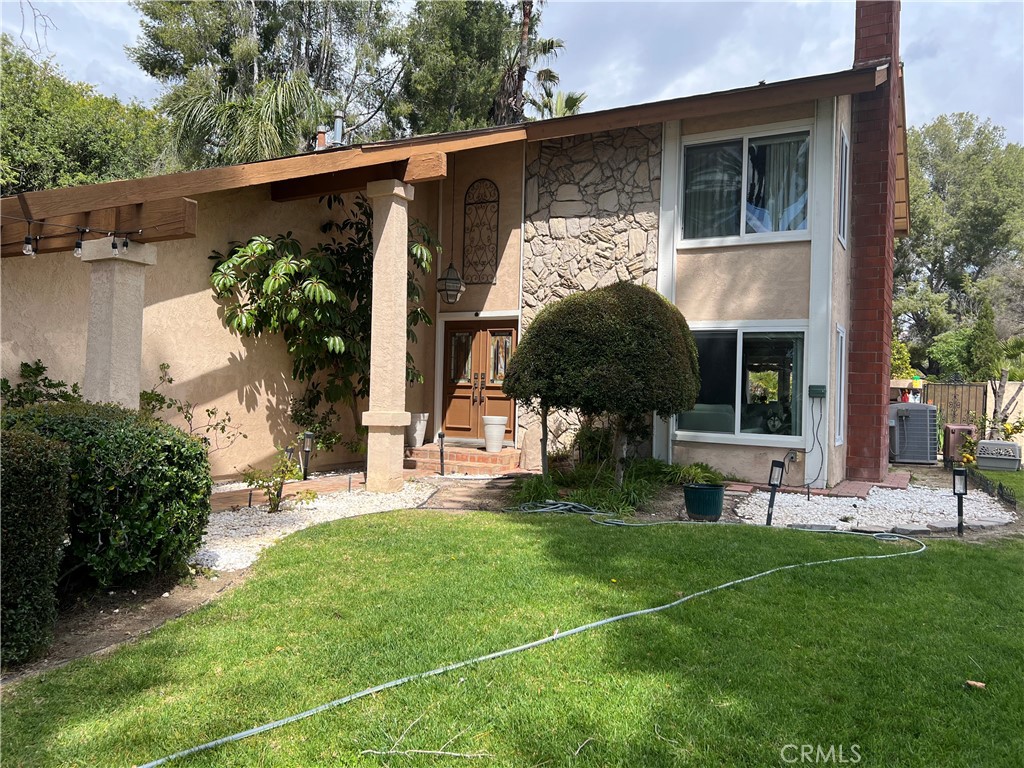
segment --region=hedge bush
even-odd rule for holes
[[[2,584],[0,661],[5,665],[26,661],[46,649],[51,642],[57,609],[56,585],[63,548],[68,515],[68,484],[70,453],[68,446],[23,430],[5,430],[0,436],[0,491],[3,507],[0,523],[0,580]]]
[[[53,403],[5,411],[1,420],[5,429],[19,426],[67,444],[71,447],[69,535],[71,540],[60,569],[67,585],[106,587],[127,582],[134,577],[180,571],[186,566],[188,557],[198,548],[210,514],[211,478],[205,442],[142,413],[107,404],[79,403]]]

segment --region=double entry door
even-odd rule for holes
[[[517,339],[516,320],[449,322],[445,324],[444,343],[443,428],[446,438],[467,439],[474,440],[483,438],[483,416],[507,416],[505,440],[512,442],[515,410],[513,401],[501,391],[508,360],[515,348]]]

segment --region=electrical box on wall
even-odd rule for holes
[[[826,385],[815,385],[813,384],[808,386],[808,396],[812,399],[823,399],[826,395]]]

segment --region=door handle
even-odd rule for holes
[[[477,389],[479,374],[474,372],[472,382],[472,400],[471,404],[476,406],[477,402]]]

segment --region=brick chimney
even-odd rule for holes
[[[847,461],[847,478],[877,482],[887,476],[889,456],[888,418],[892,316],[897,144],[900,111],[899,2],[858,2],[856,8],[854,67],[888,66],[888,80],[873,92],[853,95],[852,107],[851,165],[852,183],[851,262],[852,319],[850,332]]]

